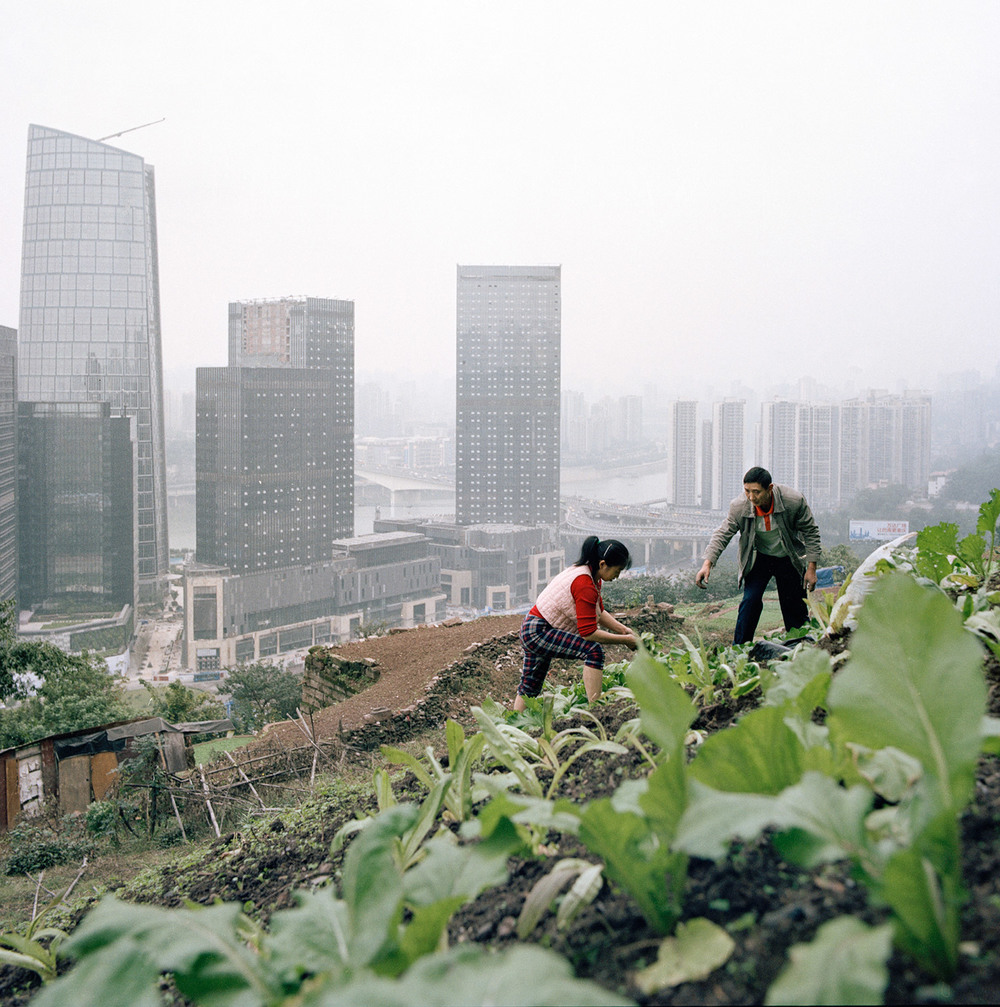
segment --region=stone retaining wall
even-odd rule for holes
[[[305,660],[302,690],[302,710],[313,711],[333,705],[367,688],[379,679],[381,673],[376,661],[369,659],[358,661],[347,660],[325,647],[312,647]]]

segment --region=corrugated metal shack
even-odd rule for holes
[[[0,751],[0,833],[6,832],[22,814],[32,815],[43,807],[56,809],[62,814],[85,810],[92,801],[102,799],[114,780],[118,765],[132,756],[131,742],[135,737],[157,735],[167,772],[176,774],[188,769],[189,736],[204,733],[224,733],[235,729],[229,719],[172,725],[159,717],[138,719],[47,737],[33,743]]]

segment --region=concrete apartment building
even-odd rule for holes
[[[199,562],[225,567],[235,575],[328,560],[333,540],[354,535],[354,445],[353,441],[354,305],[349,301],[303,297],[230,303],[229,310],[229,366],[196,370],[196,555]]]
[[[561,271],[559,266],[457,266],[456,503],[456,520],[459,525],[496,524],[527,526],[559,524],[560,457],[560,397]]]
[[[883,390],[872,390],[856,398],[841,403],[840,450],[841,494],[846,498],[867,487],[883,485],[900,485],[926,494],[930,475],[931,414],[931,396],[923,392],[907,392],[902,395],[892,395]]]
[[[712,479],[711,483],[712,497],[712,510],[724,510],[731,500],[742,492],[742,480],[747,467],[745,463],[745,440],[746,402],[742,399],[729,399],[713,404],[712,435]]]
[[[195,563],[186,565],[184,573],[184,625],[182,666],[189,671],[211,671],[279,656],[318,644],[331,644],[356,637],[365,627],[380,623],[406,627],[444,620],[446,597],[440,586],[440,562],[431,549],[425,535],[396,531],[333,541],[328,561],[236,576],[224,567]]]
[[[671,470],[672,482],[672,501],[676,506],[695,507],[698,501],[697,484],[698,464],[698,402],[694,400],[677,400],[672,405],[672,466]]]

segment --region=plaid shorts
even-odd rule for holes
[[[556,657],[581,659],[586,666],[597,669],[604,669],[604,651],[599,643],[586,640],[577,633],[557,629],[540,616],[528,615],[523,622],[520,632],[520,638],[524,653],[522,674],[517,693],[526,696],[538,696],[552,660]]]

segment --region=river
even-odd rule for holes
[[[625,503],[638,503],[667,497],[667,460],[660,461],[628,467],[601,469],[593,466],[565,468],[561,471],[561,495]],[[175,553],[195,547],[195,500],[193,495],[171,502],[168,513],[170,548]],[[384,517],[409,518],[425,518],[444,515],[452,517],[454,513],[454,496],[428,504],[398,504],[391,508],[383,506],[380,513]],[[376,510],[375,506],[355,506],[355,535],[372,534]]]

